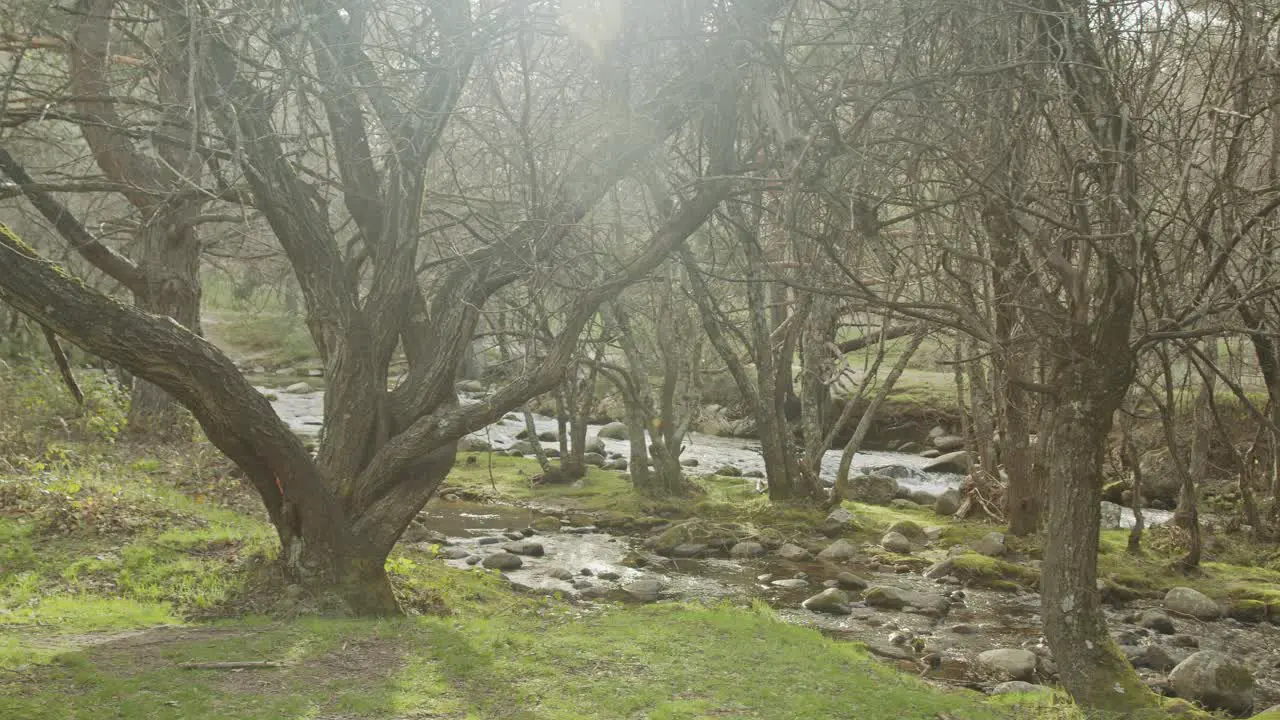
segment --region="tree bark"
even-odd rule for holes
[[[1058,405],[1049,446],[1049,515],[1045,534],[1056,541],[1045,544],[1041,593],[1045,631],[1064,683],[1077,703],[1088,708],[1127,717],[1124,713],[1154,707],[1155,696],[1142,683],[1108,633],[1096,586],[1096,567],[1103,459],[1116,401],[1103,392],[1090,391],[1090,374],[1100,370],[1087,362],[1070,369],[1062,390],[1073,400]]]

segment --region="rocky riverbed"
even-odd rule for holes
[[[1033,588],[1010,583],[996,590],[962,570],[949,571],[945,561],[969,548],[942,547],[937,527],[902,528],[910,544],[906,553],[890,553],[878,544],[825,539],[819,532],[795,544],[767,537],[730,544],[733,537],[673,546],[669,543],[685,538],[666,524],[618,535],[586,523],[583,516],[550,508],[433,500],[404,541],[441,544],[441,560],[459,568],[499,569],[513,584],[530,592],[558,594],[577,602],[735,601],[764,600],[786,621],[813,627],[832,637],[864,643],[875,656],[935,682],[989,691],[1026,687],[1005,684],[1015,680],[1039,686],[1053,683],[1057,672],[1040,630],[1039,595]],[[1224,692],[1223,706],[1241,712],[1245,702],[1258,710],[1280,702],[1280,629],[1271,624],[1223,617],[1223,608],[1193,591],[1176,596],[1120,599],[1106,613],[1118,644],[1150,686],[1167,695]],[[1221,658],[1246,668],[1254,679],[1250,687],[1204,688],[1174,669],[1190,658],[1190,666]],[[1036,562],[1008,556],[1009,561],[1034,573]],[[1211,677],[1239,677],[1226,672]]]

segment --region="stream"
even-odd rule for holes
[[[560,515],[558,509],[435,499],[422,512],[425,527],[448,538],[441,560],[461,569],[482,567],[482,560],[505,548],[536,542],[540,552],[519,552],[520,566],[503,572],[515,587],[538,594],[558,594],[576,602],[681,600],[694,601],[767,602],[784,621],[812,627],[832,637],[863,642],[872,654],[907,671],[920,672],[922,656],[939,659],[923,676],[935,682],[986,691],[1004,679],[981,667],[976,658],[981,652],[995,648],[1024,648],[1040,657],[1035,681],[1050,681],[1055,671],[1041,632],[1040,595],[1031,591],[1005,592],[962,586],[953,576],[931,579],[918,570],[879,564],[865,551],[840,564],[809,560],[792,563],[770,554],[750,559],[717,557],[667,558],[646,551],[641,538],[612,535],[590,526],[564,527],[562,531],[536,532],[530,527],[539,517]],[[1220,651],[1246,664],[1256,677],[1255,709],[1280,703],[1280,629],[1268,623],[1247,624],[1231,619],[1207,622],[1175,616],[1176,635],[1159,635],[1138,625],[1138,613],[1159,606],[1158,601],[1140,601],[1106,612],[1110,628],[1127,655],[1148,667],[1138,670],[1153,688],[1168,687],[1164,672],[1197,649]],[[835,583],[839,573],[851,573],[872,586],[889,586],[913,595],[930,610],[871,608],[850,589],[851,605],[838,615],[804,610],[803,601]],[[865,472],[891,466],[901,488],[937,493],[959,484],[960,475],[924,473],[929,460],[912,454],[865,451],[854,456],[853,470]],[[731,464],[746,472],[764,470],[758,447],[753,441],[690,433],[682,457],[694,459],[706,471]],[[278,414],[301,436],[315,436],[322,427],[323,393],[280,393],[271,401]],[[507,418],[471,435],[497,449],[510,448],[524,428],[524,420]],[[629,443],[602,437],[607,455],[628,456]],[[823,463],[822,476],[833,479],[839,458],[833,450]],[[949,549],[932,545],[914,554],[940,561]],[[537,432],[557,430],[554,418],[535,416]],[[1170,514],[1148,509],[1144,514],[1149,525],[1165,521]],[[590,427],[588,438],[595,438],[600,426]],[[1127,509],[1121,523],[1132,524]]]

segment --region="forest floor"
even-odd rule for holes
[[[37,439],[17,433],[0,468],[0,718],[325,718],[893,718],[950,719],[1083,718],[1060,695],[992,697],[933,684],[878,661],[861,644],[839,641],[784,621],[763,602],[661,602],[644,606],[601,600],[589,602],[520,592],[496,572],[449,567],[428,543],[402,543],[387,564],[407,616],[389,621],[317,617],[279,581],[272,562],[277,544],[257,501],[213,448],[134,447],[85,438],[87,427],[75,422]],[[530,485],[531,463],[508,458],[469,465],[463,458],[448,482],[451,490],[505,503],[531,503],[616,524],[654,512],[673,513],[672,503],[653,503],[633,493],[619,475],[594,471],[582,488]],[[708,480],[701,501],[683,504],[685,513],[723,521],[733,505],[736,519],[794,533],[814,520],[804,511],[771,512],[762,502],[732,497],[734,485]],[[278,666],[246,669],[183,669],[182,663],[268,661]],[[992,526],[957,522],[946,532],[956,542],[979,537]],[[898,519],[898,511],[858,506],[859,515],[878,525]],[[1224,567],[1204,587],[1223,586]]]
[[[7,718],[600,718],[971,718],[1074,717],[1071,707],[1032,706],[1024,696],[993,700],[976,693],[944,690],[885,666],[855,644],[833,641],[812,630],[784,623],[765,605],[673,603],[633,606],[607,602],[581,603],[517,592],[495,571],[453,569],[434,558],[430,545],[403,546],[387,563],[408,616],[388,621],[308,616],[273,576],[274,537],[255,501],[212,449],[187,452],[62,441],[46,443],[40,457],[10,455],[0,479],[0,717]],[[183,669],[182,663],[268,661],[278,666],[247,669]]]

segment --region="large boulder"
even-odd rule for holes
[[[965,441],[963,437],[952,435],[944,435],[933,438],[931,441],[932,445],[941,452],[946,453],[962,450],[965,446]]]
[[[1138,623],[1143,627],[1151,630],[1157,633],[1167,635],[1172,635],[1176,633],[1176,629],[1172,621],[1166,613],[1153,609],[1142,612]]]
[[[1120,505],[1106,501],[1101,502],[1101,529],[1108,530],[1121,529],[1123,526],[1123,509]]]
[[[606,458],[601,454],[593,452],[586,452],[583,456],[583,460],[584,464],[597,467],[603,467],[606,463]]]
[[[855,517],[850,511],[842,507],[837,507],[831,511],[824,521],[820,529],[823,533],[829,537],[834,537],[852,531],[856,531],[858,528]]]
[[[1168,651],[1158,644],[1149,644],[1140,646],[1121,646],[1123,653],[1133,666],[1137,668],[1147,668],[1163,673],[1168,672],[1178,664]]]
[[[619,422],[611,422],[601,427],[597,433],[597,439],[605,439],[624,440],[628,439],[629,435],[627,426],[623,423]]]
[[[777,551],[777,555],[783,559],[793,562],[799,562],[811,559],[811,554],[803,548],[790,543],[785,543]]]
[[[929,541],[927,534],[918,524],[910,520],[901,520],[894,523],[888,528],[886,532],[892,532],[900,534],[909,540],[912,544],[919,545],[926,545]]]
[[[1176,587],[1168,591],[1164,600],[1164,607],[1171,612],[1203,620],[1218,620],[1222,615],[1222,609],[1219,604],[1199,591],[1186,587]]]
[[[857,555],[857,548],[851,543],[843,539],[839,539],[817,554],[818,559],[835,562],[841,562],[849,560]]]
[[[990,690],[990,695],[1023,694],[1052,695],[1052,689],[1046,686],[1033,684],[1025,681],[1015,680],[1011,680],[999,684]]]
[[[502,547],[504,551],[517,555],[521,555],[533,557],[542,557],[545,553],[544,547],[541,543],[530,541],[521,541],[504,544]]]
[[[887,506],[894,500],[898,489],[897,483],[893,478],[877,475],[862,475],[850,479],[846,499],[873,505]]]
[[[522,567],[523,561],[517,555],[506,552],[499,552],[488,556],[483,559],[482,564],[484,568],[502,570],[513,570]]]
[[[911,543],[903,534],[896,532],[887,532],[880,540],[881,547],[890,552],[901,554],[909,554],[912,549]]]
[[[848,615],[850,611],[848,595],[842,590],[835,588],[828,588],[820,593],[805,600],[802,605],[805,609],[816,612],[840,615]]]
[[[584,452],[589,453],[595,453],[602,456],[606,455],[606,446],[597,433],[596,438],[587,441],[584,448]]]
[[[923,470],[927,472],[944,472],[958,474],[964,474],[968,472],[969,454],[966,449],[953,452],[945,453],[933,459]]]
[[[648,603],[658,601],[664,586],[659,579],[649,577],[640,579],[623,586],[622,590],[629,599],[639,602]]]
[[[737,526],[712,523],[699,519],[693,519],[672,525],[645,542],[659,555],[672,556],[678,547],[685,546],[686,552],[689,545],[700,545],[704,548],[730,549],[740,537],[747,535],[747,531]]]
[[[1197,702],[1210,709],[1218,709],[1237,714],[1248,712],[1253,704],[1254,678],[1248,670],[1225,655],[1211,651],[1200,651],[1193,654],[1176,666],[1169,675],[1169,683],[1180,698]]]
[[[999,648],[981,652],[976,659],[981,667],[994,674],[1005,676],[1013,680],[1027,680],[1033,677],[1037,666],[1037,657],[1033,652],[1023,649]]]
[[[937,515],[944,516],[952,516],[959,510],[962,500],[961,492],[955,488],[949,488],[938,496],[934,506],[934,510]]]
[[[1182,480],[1170,461],[1167,447],[1145,453],[1139,462],[1143,480],[1142,493],[1147,500],[1158,500],[1173,503],[1177,501],[1182,485]]]
[[[939,616],[946,614],[950,608],[950,603],[945,597],[903,589],[891,586],[878,585],[867,588],[862,595],[867,606],[893,610],[914,609],[928,615]]]
[[[978,542],[974,544],[973,549],[980,554],[991,557],[1001,557],[1005,555],[1007,551],[1004,534],[999,532],[990,532],[983,536]]]
[[[765,549],[762,544],[752,541],[742,541],[735,544],[730,550],[730,556],[734,558],[751,558],[763,556],[765,553]]]

